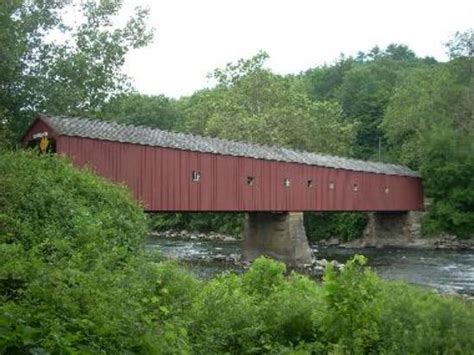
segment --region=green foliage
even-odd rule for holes
[[[38,156],[32,152],[1,152],[0,173],[3,178],[0,193],[0,353],[243,353],[420,353],[466,353],[474,347],[473,339],[467,330],[474,327],[474,310],[472,305],[407,286],[402,286],[380,281],[374,273],[364,267],[365,259],[359,255],[349,261],[339,273],[329,263],[322,284],[295,273],[287,275],[284,264],[263,257],[256,260],[244,275],[225,274],[208,281],[200,281],[174,263],[152,263],[143,258],[140,246],[147,232],[147,220],[125,188],[113,186],[88,171],[78,171],[66,160],[52,156]]]
[[[237,237],[241,237],[244,223],[244,213],[157,213],[150,215],[150,228],[155,231],[180,230],[184,230],[204,232],[208,232],[212,231],[231,235]]]
[[[444,231],[455,234],[462,238],[474,237],[474,131],[466,136],[456,134],[451,127],[435,127],[424,135],[421,141],[424,160],[421,165],[421,173],[426,177],[426,191],[432,198],[430,212],[422,222],[426,234]]]
[[[76,171],[68,161],[50,156],[38,156],[31,152],[0,152],[0,159],[0,245],[0,353],[53,352],[90,352],[149,349],[155,340],[149,338],[151,331],[146,322],[142,322],[145,309],[137,292],[142,286],[137,271],[140,252],[147,229],[145,217],[125,188],[116,187],[94,176],[90,171]]]
[[[212,75],[219,85],[213,90],[204,90],[196,93],[189,98],[183,99],[180,104],[184,115],[183,129],[191,133],[204,134],[228,139],[245,141],[262,144],[285,146],[293,148],[324,153],[341,154],[350,154],[352,141],[354,136],[355,126],[343,120],[341,107],[337,102],[313,102],[294,78],[277,75],[262,67],[267,57],[263,52],[250,59],[241,60],[236,64],[228,64],[226,68],[216,70]]]
[[[326,269],[323,283],[319,284],[303,276],[293,273],[285,277],[283,265],[265,258],[259,258],[243,276],[233,274],[223,275],[202,284],[197,288],[191,287],[194,297],[190,305],[179,310],[180,319],[169,316],[170,324],[185,326],[189,349],[195,353],[349,353],[357,354],[378,353],[410,353],[425,354],[450,352],[459,353],[468,353],[474,344],[469,332],[474,322],[474,310],[471,304],[456,299],[446,298],[408,285],[381,281],[372,271],[365,267],[365,257],[357,256],[348,262],[339,274],[330,263]],[[182,289],[177,294],[186,293],[186,284],[181,284]]]
[[[380,282],[376,274],[364,267],[366,260],[363,256],[357,255],[344,265],[343,271],[337,275],[332,264],[329,264],[325,272],[324,281],[325,296],[327,305],[325,324],[327,328],[327,335],[331,342],[339,348],[356,353],[377,353],[377,345],[380,340],[379,327],[379,322],[381,310],[380,303]]]
[[[306,233],[309,239],[314,241],[336,237],[345,242],[353,240],[362,237],[362,233],[367,223],[367,214],[363,213],[343,213],[339,212],[309,213],[310,212],[304,214],[304,222]]]
[[[387,109],[382,125],[391,148],[391,154],[401,162],[420,170],[425,182],[427,195],[433,199],[423,224],[423,230],[429,234],[445,231],[463,237],[471,237],[474,225],[473,164],[472,156],[474,152],[473,139],[474,129],[472,91],[472,58],[457,58],[442,67],[417,71],[408,76],[405,81],[395,92]]]
[[[112,99],[104,105],[100,113],[100,117],[107,120],[113,120],[118,122],[136,125],[140,125],[159,128],[165,130],[171,130],[180,125],[181,115],[176,106],[174,101],[162,95],[158,96],[151,96],[136,94],[131,94],[125,95],[123,94]]]
[[[0,81],[2,85],[0,91],[0,122],[6,121],[7,131],[12,144],[16,143],[30,122],[35,112],[43,112],[76,115],[89,113],[93,115],[110,98],[129,89],[129,80],[120,72],[127,53],[130,49],[144,46],[151,41],[152,33],[146,28],[147,10],[137,7],[123,26],[117,26],[113,19],[120,15],[123,0],[96,1],[92,0],[79,1],[61,0],[13,0],[0,2]],[[67,16],[73,10],[74,16]]]
[[[277,75],[264,66],[269,54],[260,52],[250,59],[242,59],[215,70],[209,76],[216,84],[215,88],[202,90],[175,102],[162,97],[148,97],[134,94],[121,96],[107,105],[99,116],[128,123],[144,124],[191,133],[324,153],[388,161],[404,164],[422,172],[426,183],[428,196],[434,200],[423,230],[427,233],[450,232],[466,238],[472,222],[470,193],[459,193],[469,189],[470,181],[463,180],[466,187],[453,180],[442,189],[444,195],[436,194],[436,189],[430,187],[445,178],[438,178],[440,159],[433,159],[433,142],[439,142],[431,132],[454,129],[454,140],[466,145],[474,130],[472,116],[473,109],[472,60],[470,41],[472,34],[470,30],[458,34],[447,44],[452,60],[447,63],[439,63],[431,57],[421,58],[404,45],[391,44],[384,48],[375,47],[367,52],[360,52],[354,57],[341,56],[334,64],[316,67],[298,75]],[[306,224],[311,238],[318,239],[336,236],[346,241],[359,237],[365,225],[365,217],[357,214],[329,214],[325,216],[307,214]],[[157,216],[154,224],[157,229],[182,228],[205,231],[212,230],[239,235],[241,218],[211,215],[183,216]],[[468,176],[470,164],[465,161],[469,154],[454,153],[449,157],[456,160],[447,164],[461,171],[463,176]],[[459,145],[454,149],[469,150]]]
[[[472,346],[472,334],[465,329],[470,329],[474,326],[473,307],[472,303],[467,303],[438,295],[398,282],[383,283],[380,306],[382,310],[380,320],[381,347],[385,349],[385,353],[409,353],[424,354],[441,353],[464,354],[469,353]]]

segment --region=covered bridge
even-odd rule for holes
[[[147,212],[247,212],[245,255],[251,259],[262,252],[294,264],[308,262],[311,257],[302,222],[302,211],[366,211],[391,213],[389,220],[398,220],[400,234],[406,232],[407,211],[423,210],[423,192],[421,179],[414,171],[402,166],[323,155],[284,148],[259,145],[164,131],[158,129],[80,118],[55,117],[42,115],[33,122],[23,137],[23,144],[69,156],[77,167],[89,166],[98,174],[114,182],[123,183],[128,186],[136,199],[141,201]],[[389,229],[394,229],[391,221]]]
[[[77,166],[89,165],[96,173],[113,181],[126,184],[138,200],[142,201],[147,211],[174,211],[178,212],[221,211],[396,211],[419,210],[423,208],[423,195],[421,178],[414,172],[403,166],[357,160],[293,150],[164,131],[157,129],[89,119],[40,116],[29,128],[23,139],[24,145],[32,145],[46,136],[51,146],[57,153],[69,156]]]

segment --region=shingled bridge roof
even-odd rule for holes
[[[118,142],[177,149],[200,152],[268,160],[284,162],[289,162],[340,169],[391,175],[418,177],[417,173],[404,166],[324,155],[280,147],[260,145],[180,133],[171,132],[149,127],[129,125],[106,121],[81,118],[74,118],[43,115],[39,118],[43,120],[59,135],[72,136]]]

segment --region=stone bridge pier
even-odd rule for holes
[[[421,219],[423,215],[423,211],[403,211],[399,212],[372,212],[368,214],[368,222],[363,234],[365,245],[378,247],[385,246],[402,246],[413,242],[421,236]]]
[[[243,248],[243,259],[251,261],[261,255],[264,255],[283,262],[290,266],[299,266],[312,263],[313,259],[313,254],[309,246],[303,223],[303,213],[287,212],[278,213],[266,212],[254,212],[246,214]],[[368,214],[368,222],[362,237],[358,242],[357,246],[368,247],[395,246],[403,246],[409,244],[420,236],[420,222],[423,212],[417,211],[405,211],[403,212],[372,212]]]
[[[290,266],[299,266],[313,262],[313,255],[308,243],[303,222],[303,213],[289,212],[276,213],[268,212],[253,212],[246,214],[245,225],[243,248],[243,256],[245,260],[251,261],[261,255],[264,255],[284,262]]]

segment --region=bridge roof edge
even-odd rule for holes
[[[114,142],[127,143],[208,153],[251,158],[304,164],[339,169],[390,175],[420,177],[416,172],[405,166],[326,155],[274,146],[268,146],[249,143],[225,140],[217,138],[165,131],[155,128],[122,124],[115,122],[75,117],[53,116],[41,114],[38,118],[44,121],[60,135],[105,140]]]

